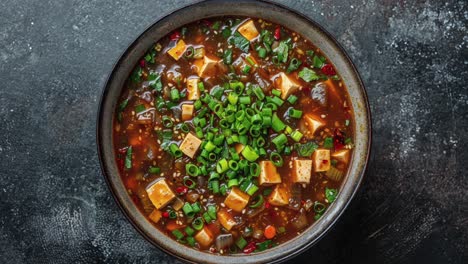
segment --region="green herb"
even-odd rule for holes
[[[227,39],[228,38],[230,37],[232,32],[230,28],[229,27],[225,27],[222,31],[222,36]]]
[[[351,138],[347,138],[345,141],[345,144],[351,144],[352,143],[352,139]]]
[[[149,173],[154,174],[159,174],[161,171],[162,170],[158,167],[150,166],[148,170]]]
[[[235,32],[228,41],[231,45],[232,44],[241,50],[246,53],[249,51],[250,42],[245,38],[238,32]]]
[[[314,51],[312,50],[307,50],[306,52],[307,56],[312,57],[314,55]]]
[[[161,77],[159,74],[151,73],[148,76],[148,82],[149,86],[150,86],[155,90],[159,92],[162,91],[163,86],[162,84]]]
[[[286,63],[288,59],[288,54],[289,48],[286,42],[285,41],[281,41],[279,44],[279,45],[274,51],[276,54],[277,61],[280,63]]]
[[[226,49],[224,52],[223,56],[223,60],[225,64],[229,65],[232,64],[232,49]]]
[[[145,106],[142,104],[135,106],[135,111],[136,113],[140,113],[146,110]]]
[[[126,153],[125,162],[125,168],[127,169],[131,169],[132,167],[132,146],[129,146],[127,149]]]
[[[309,82],[320,79],[319,75],[316,74],[316,72],[306,67],[305,67],[299,72],[298,76],[304,80],[304,81]]]
[[[332,137],[329,137],[325,138],[324,142],[323,147],[329,149],[333,148],[333,139]]]
[[[221,24],[221,22],[219,21],[215,21],[212,26],[212,29],[217,30],[220,28]]]
[[[296,145],[295,143],[295,148],[299,156],[304,157],[310,157],[314,151],[318,148],[318,145],[316,143],[312,142],[306,142],[308,143],[301,144],[297,143]]]
[[[128,104],[129,100],[129,98],[126,99],[120,103],[118,111],[121,112],[125,109]]]
[[[287,69],[287,73],[290,73],[298,69],[299,67],[302,63],[301,61],[296,58],[292,58],[289,65]]]
[[[324,57],[320,57],[316,55],[313,58],[313,66],[316,68],[321,69],[323,66],[326,60]]]
[[[264,241],[256,244],[257,247],[255,251],[257,252],[259,251],[263,251],[267,249],[272,247],[273,246],[273,242],[270,240],[266,240]]]
[[[136,67],[134,71],[132,73],[130,77],[130,78],[133,82],[137,83],[141,81],[141,77],[143,73],[143,69],[139,66],[137,67]]]
[[[333,189],[327,188],[325,190],[325,196],[329,203],[331,203],[335,201],[338,194],[338,193],[337,189]]]

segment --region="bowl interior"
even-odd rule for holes
[[[271,263],[283,261],[296,255],[308,248],[324,235],[342,213],[358,188],[364,173],[369,154],[370,142],[370,116],[368,103],[363,84],[355,68],[349,58],[333,37],[322,29],[319,25],[303,16],[277,4],[261,1],[242,0],[236,1],[216,0],[197,3],[180,9],[162,18],[151,26],[131,44],[116,64],[103,92],[98,116],[97,133],[98,147],[102,170],[107,182],[114,197],[124,213],[139,232],[152,243],[170,254],[189,262],[218,263]],[[262,18],[285,26],[295,31],[311,41],[332,61],[347,87],[355,116],[355,147],[348,173],[342,185],[337,199],[321,218],[314,224],[297,237],[279,246],[263,252],[246,255],[220,256],[205,253],[183,246],[169,238],[152,225],[140,212],[130,198],[120,177],[114,157],[112,134],[114,112],[125,81],[134,67],[150,47],[154,43],[167,34],[185,24],[205,18],[219,16],[246,16]]]

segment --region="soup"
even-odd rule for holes
[[[215,254],[247,254],[269,249],[297,236],[321,217],[336,198],[349,164],[352,152],[354,131],[352,110],[346,89],[332,63],[308,40],[288,29],[261,19],[238,17],[223,17],[200,21],[184,26],[158,41],[144,56],[126,81],[114,118],[114,148],[122,180],[135,204],[154,226],[171,238],[186,246]]]

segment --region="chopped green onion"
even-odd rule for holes
[[[255,150],[251,147],[247,145],[248,146],[245,146],[241,153],[242,153],[243,157],[248,160],[248,161],[253,162],[259,158],[259,156]]]
[[[263,100],[265,97],[264,93],[260,86],[256,85],[254,85],[252,89],[253,93],[256,95],[259,100]]]
[[[142,104],[135,106],[135,111],[136,113],[140,113],[146,110],[146,107]]]
[[[150,166],[148,170],[149,173],[154,174],[159,174],[161,171],[162,170],[158,167]]]
[[[182,156],[183,154],[182,152],[177,145],[178,144],[172,143],[169,147],[169,151],[173,157],[178,158]]]
[[[195,213],[191,205],[187,202],[183,205],[182,209],[184,213],[187,217],[193,217]]]
[[[237,179],[230,179],[228,182],[227,186],[229,187],[227,188],[230,188],[234,186],[238,186],[239,184]]]
[[[302,117],[302,111],[294,109],[295,108],[291,108],[288,110],[288,114],[290,117],[298,119]]]
[[[127,169],[131,169],[132,167],[132,146],[129,146],[126,151],[125,164],[125,168]]]
[[[199,217],[195,218],[192,222],[192,227],[196,230],[200,230],[202,229],[204,225],[203,221],[201,217]]]
[[[193,236],[195,234],[195,230],[193,229],[189,226],[187,226],[184,230],[187,235],[189,236]]]
[[[279,134],[279,135],[272,139],[272,143],[276,145],[277,147],[277,148],[286,144],[287,142],[287,138],[285,134]]]
[[[279,97],[280,95],[281,97],[281,91],[276,89],[273,89],[271,92],[272,94]]]
[[[173,102],[176,102],[180,100],[180,95],[178,90],[174,88],[172,89],[171,89],[170,93],[170,97]]]
[[[251,196],[259,189],[258,186],[254,185],[256,184],[250,183],[247,188],[245,192]]]
[[[206,223],[210,223],[213,219],[211,219],[211,218],[208,213],[209,212],[204,212],[202,215],[202,216]]]
[[[297,142],[299,142],[303,136],[303,134],[297,130],[296,130],[294,131],[290,134],[290,135],[293,140]]]
[[[162,122],[164,127],[169,128],[171,128],[173,126],[173,122],[171,118],[165,115],[165,116],[162,117]]]
[[[239,236],[239,238],[235,243],[239,249],[243,250],[247,245],[247,241],[241,236]]]
[[[194,247],[195,247],[196,243],[196,241],[194,237],[190,236],[186,238],[186,240],[189,245],[189,246]]]
[[[287,99],[287,100],[290,104],[294,104],[298,99],[298,97],[294,95],[290,95]]]
[[[216,166],[216,169],[218,173],[222,173],[228,170],[229,167],[228,164],[227,160],[224,158],[219,161],[218,162]]]
[[[184,235],[180,230],[176,229],[177,230],[173,230],[172,233],[175,237],[178,241],[179,240],[183,238],[184,236]]]
[[[185,170],[186,168],[186,173],[191,176],[198,176],[200,171],[199,172],[199,168],[196,165],[189,163],[187,165],[186,163]]]
[[[284,163],[283,158],[281,156],[278,152],[271,152],[270,157],[270,159],[275,166],[277,167],[281,167]]]
[[[252,208],[257,208],[263,205],[264,201],[264,197],[263,196],[259,194],[260,195],[258,195],[254,197],[251,205],[249,206]]]
[[[213,205],[209,205],[207,208],[207,212],[211,219],[216,220],[217,218],[217,211],[215,206]]]
[[[192,46],[188,46],[186,49],[185,54],[184,52],[184,57],[188,59],[190,59],[194,57],[195,51],[194,47]]]
[[[230,93],[229,93],[228,97],[228,101],[233,105],[237,104],[238,100],[238,95],[233,92],[232,92]]]
[[[241,96],[243,97],[239,97],[239,103],[242,104],[247,104],[247,105],[251,104],[251,98],[248,96]]]
[[[293,71],[297,70],[302,63],[301,61],[296,58],[292,58],[286,72],[289,73],[293,72]]]
[[[200,202],[196,202],[192,204],[191,203],[191,207],[194,213],[197,213],[201,211],[201,207],[199,203]]]
[[[285,129],[286,127],[286,126],[278,117],[276,113],[274,113],[272,119],[272,125],[271,123],[272,128],[275,132],[279,132]]]
[[[324,148],[328,148],[329,149],[333,148],[334,144],[333,143],[333,139],[332,137],[328,137],[326,138],[325,139],[323,145]]]

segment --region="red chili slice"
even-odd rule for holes
[[[281,29],[278,25],[275,29],[274,36],[275,40],[279,40],[281,36]]]
[[[345,144],[345,137],[343,133],[343,132],[338,129],[335,129],[333,139],[335,151],[336,149],[337,151],[343,148],[344,148]]]
[[[256,248],[256,243],[253,241],[251,242],[243,249],[243,253],[248,254],[252,253]]]
[[[188,187],[184,186],[180,186],[176,188],[176,192],[180,195],[186,194],[188,191]]]
[[[336,71],[335,70],[331,64],[325,64],[321,69],[322,72],[326,75],[331,76],[336,75]]]
[[[162,213],[162,216],[165,218],[169,218],[169,212],[166,211]]]
[[[265,207],[266,209],[270,208],[270,203],[268,202],[265,203]]]
[[[142,59],[142,61],[141,59],[139,63],[140,67],[143,67],[141,68],[145,67],[145,60]]]
[[[170,39],[172,40],[176,40],[180,38],[180,33],[179,31],[175,31],[170,35]]]

